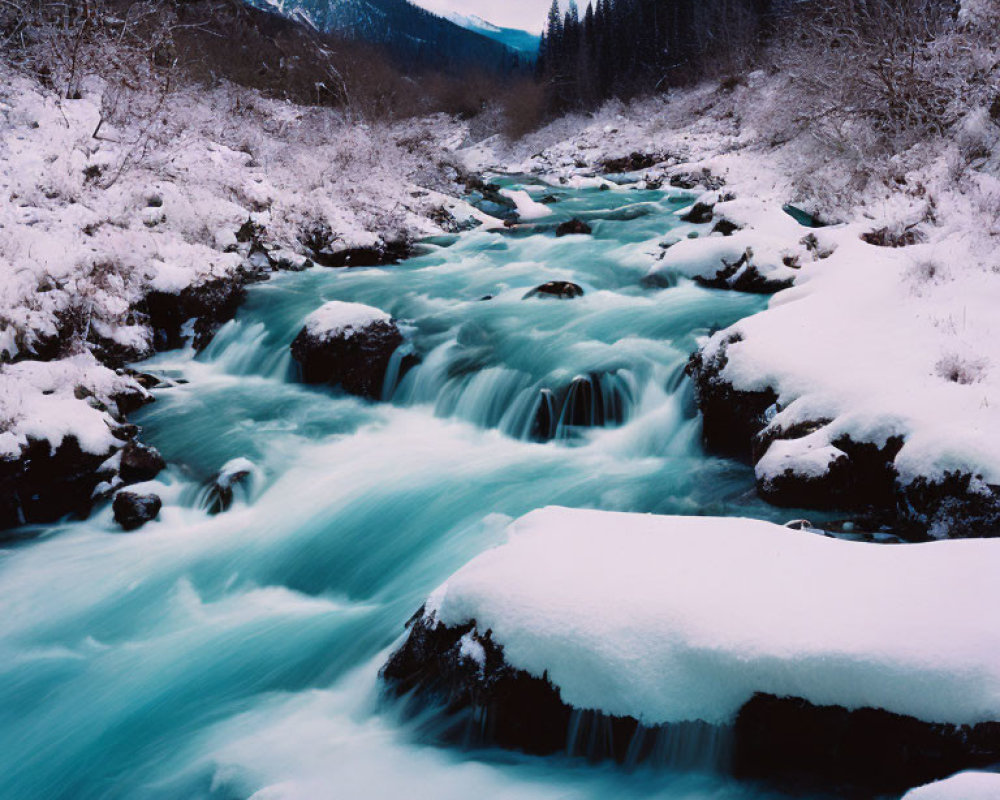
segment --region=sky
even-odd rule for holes
[[[518,28],[537,33],[541,32],[552,0],[415,0],[416,4],[438,13],[456,13],[470,16],[474,15],[500,26]]]

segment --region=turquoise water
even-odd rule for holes
[[[624,189],[604,192],[555,190],[554,222],[576,214],[592,221],[595,236],[556,239],[547,225],[520,233],[471,232],[427,245],[425,253],[398,267],[285,274],[251,289],[249,302],[202,355],[175,351],[142,366],[178,381],[134,419],[171,464],[156,486],[166,502],[159,521],[132,535],[117,533],[108,508],[4,551],[0,563],[0,793],[2,798],[457,798],[774,798],[768,790],[677,767],[628,769],[567,758],[534,759],[508,753],[440,747],[378,695],[377,671],[407,620],[430,591],[467,560],[498,541],[508,519],[548,504],[662,513],[751,515],[783,521],[794,515],[757,501],[749,467],[705,455],[684,364],[700,336],[762,309],[762,298],[705,290],[683,280],[664,290],[640,285],[662,238],[689,231],[673,214],[684,197]],[[378,305],[398,318],[421,365],[387,381],[386,402],[375,404],[293,382],[288,347],[308,313],[330,298]],[[254,479],[229,512],[212,518],[198,507],[203,483],[234,457],[254,463]],[[532,427],[542,397],[564,405],[577,378],[577,405],[602,393],[607,420],[569,409],[545,442]],[[551,280],[575,280],[587,293],[573,301],[522,299],[531,288]]]

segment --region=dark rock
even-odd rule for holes
[[[735,263],[729,263],[723,260],[723,268],[717,271],[716,275],[710,279],[702,276],[695,276],[694,281],[703,287],[710,288],[728,290],[757,294],[772,294],[790,287],[794,282],[792,278],[778,279],[766,277],[760,273],[753,263],[752,250],[748,249]]]
[[[649,289],[662,289],[673,288],[678,285],[678,279],[676,275],[664,273],[653,273],[643,276],[640,280],[640,286]]]
[[[121,390],[114,395],[113,399],[117,408],[118,416],[123,418],[129,414],[154,401],[155,398],[147,391],[141,387],[137,386]]]
[[[523,298],[526,299],[537,297],[552,297],[560,299],[573,299],[583,296],[584,290],[578,285],[574,283],[563,281],[554,281],[542,285],[528,292]]]
[[[910,226],[902,230],[893,230],[887,227],[861,234],[861,239],[870,244],[881,247],[898,248],[919,244],[926,240],[925,235],[914,226]]]
[[[476,716],[488,721],[479,743],[491,743],[540,755],[559,753],[565,746],[572,710],[562,702],[558,692],[548,680],[540,680],[509,667],[504,661],[502,648],[493,643],[489,633],[483,636],[473,633],[475,624],[452,628],[435,624],[419,613],[409,622],[410,633],[403,645],[392,655],[382,671],[382,678],[399,697],[412,691],[444,700],[452,713],[472,709]],[[460,641],[467,634],[472,635],[483,648],[484,660],[482,664],[462,655]]]
[[[646,154],[639,152],[634,152],[626,156],[605,160],[602,164],[602,168],[605,173],[626,173],[649,169],[664,161],[666,157],[658,154]]]
[[[252,475],[250,465],[222,471],[208,483],[201,505],[208,514],[215,515],[228,511],[232,507],[235,497],[234,487],[246,483]]]
[[[413,252],[413,244],[403,241],[398,242],[382,243],[375,247],[350,248],[330,250],[326,249],[312,252],[313,261],[322,266],[332,268],[357,267],[372,267],[396,264],[412,256]]]
[[[221,325],[234,318],[246,295],[246,283],[260,278],[242,270],[231,278],[214,280],[188,288],[179,293],[153,292],[146,299],[144,304],[154,335],[154,345],[157,352],[182,347],[185,343],[182,331],[187,321],[194,320],[194,346],[196,350],[205,349]]]
[[[305,327],[291,345],[293,357],[299,365],[303,381],[310,384],[322,384],[339,385],[348,393],[374,400],[380,399],[387,370],[393,353],[403,342],[403,337],[394,321],[378,321],[359,331],[354,329],[351,334],[324,338],[312,335]]]
[[[730,236],[737,231],[741,229],[740,226],[724,218],[719,220],[713,228],[711,233],[718,233],[724,236]]]
[[[705,224],[711,222],[713,218],[714,204],[710,204],[701,202],[697,202],[688,213],[681,217],[681,221],[697,224]]]
[[[592,234],[592,228],[588,224],[581,220],[577,219],[573,219],[562,223],[556,228],[556,237],[563,237],[569,235],[588,235]]]
[[[534,441],[547,441],[556,437],[560,425],[570,428],[589,428],[621,425],[625,420],[634,400],[626,382],[616,373],[594,373],[577,377],[567,385],[556,389],[541,389],[530,436]]]
[[[923,533],[929,533],[935,537],[962,538],[1000,537],[1000,486],[988,484],[979,476],[958,472],[949,472],[939,481],[930,481],[922,477],[909,484],[897,487],[895,510],[898,516],[900,530],[910,538]]]
[[[150,446],[131,441],[121,451],[121,461],[119,473],[122,480],[125,484],[140,483],[154,479],[165,467],[166,463],[159,451]]]
[[[254,222],[252,219],[248,218],[241,226],[236,233],[236,241],[242,244],[249,244],[260,243],[264,236],[265,232],[262,226]]]
[[[112,430],[112,435],[116,438],[122,441],[128,441],[136,438],[139,434],[139,428],[136,424],[124,423]]]
[[[539,394],[539,399],[532,424],[530,439],[537,441],[549,441],[555,437],[558,423],[557,399],[554,393],[548,389],[543,389]]]
[[[1000,759],[1000,723],[988,722],[973,726],[933,724],[871,707],[851,711],[839,706],[815,706],[801,699],[758,694],[740,710],[735,727],[733,773],[742,778],[781,778],[798,783],[819,781],[828,786],[849,786],[877,793],[897,793],[911,787],[937,780],[959,771],[992,765]]]
[[[133,531],[140,528],[157,517],[162,507],[162,502],[159,496],[152,494],[140,494],[132,492],[122,491],[117,494],[113,502],[114,519],[126,531]]]
[[[703,416],[703,438],[707,447],[715,452],[750,458],[753,440],[768,424],[768,411],[777,403],[777,394],[771,389],[750,392],[737,390],[721,376],[728,362],[728,348],[742,340],[741,335],[733,334],[722,344],[710,359],[703,351],[696,352],[689,361],[688,372],[694,380],[697,402]]]
[[[130,377],[144,389],[149,390],[163,386],[163,381],[158,377],[148,373],[143,373],[127,367],[119,370],[119,374],[127,375]]]
[[[100,467],[112,454],[114,450],[101,454],[93,454],[82,451],[76,438],[69,435],[54,451],[47,440],[31,439],[16,459],[0,459],[0,531],[28,523],[53,523],[68,515],[83,517],[90,513],[94,491],[103,478],[98,472]]]
[[[725,184],[725,180],[720,177],[712,175],[708,169],[704,169],[700,172],[696,173],[676,173],[670,177],[670,183],[672,187],[688,190],[701,186],[710,191],[716,191],[722,188]]]
[[[701,723],[644,727],[637,719],[577,710],[567,705],[547,676],[536,678],[505,663],[503,646],[493,640],[491,631],[479,632],[474,621],[450,628],[423,614],[423,609],[408,622],[409,635],[389,659],[380,676],[394,696],[411,695],[410,712],[427,718],[427,708],[433,706],[442,719],[435,733],[447,741],[515,749],[537,755],[568,754],[633,763],[656,759],[658,742],[723,732]],[[898,792],[963,770],[986,766],[1000,759],[1000,723],[988,722],[973,726],[936,725],[873,708],[818,707],[800,699],[758,694],[743,706],[730,733],[732,760],[712,765],[743,778],[777,781],[805,788],[849,790],[857,796]],[[462,638],[480,647],[481,659],[470,658]]]
[[[892,437],[882,448],[872,443],[859,443],[844,435],[832,443],[841,453],[832,463],[827,473],[819,477],[801,475],[790,471],[758,482],[758,491],[762,498],[776,506],[798,508],[831,509],[865,512],[882,509],[891,509],[895,504],[897,473],[893,462],[903,445],[902,437]],[[781,434],[782,439],[797,438]]]

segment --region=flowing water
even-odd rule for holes
[[[529,189],[557,197],[549,223],[576,216],[592,221],[595,236],[556,238],[550,227],[512,233],[471,232],[428,244],[425,253],[398,267],[285,274],[252,289],[247,304],[204,353],[174,352],[142,366],[176,381],[135,419],[171,464],[155,486],[166,502],[159,521],[132,535],[119,533],[106,507],[85,522],[63,524],[2,552],[0,576],[0,798],[267,798],[746,798],[776,794],[689,766],[706,755],[631,768],[573,758],[536,759],[504,752],[443,747],[380,695],[376,672],[410,616],[449,573],[500,539],[508,519],[549,504],[661,513],[750,515],[783,521],[791,516],[756,501],[749,467],[705,455],[685,364],[699,337],[763,308],[763,298],[701,289],[683,279],[666,288],[643,287],[641,279],[665,237],[688,235],[673,213],[686,201],[682,195],[630,190]],[[295,382],[288,348],[306,315],[331,298],[380,306],[405,324],[407,340],[386,381],[386,402],[376,404]],[[252,478],[228,513],[208,515],[203,483],[235,458],[252,461]],[[586,293],[574,300],[523,299],[529,289],[551,280],[575,281]],[[699,750],[703,737],[669,745],[672,752]]]

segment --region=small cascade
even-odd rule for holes
[[[292,361],[287,348],[276,347],[265,322],[251,322],[238,319],[226,323],[198,359],[211,364],[217,371],[236,376],[256,376],[281,379],[287,375]]]
[[[634,721],[610,716],[592,710],[572,710],[566,746],[566,755],[573,757],[582,757],[594,762],[612,760],[631,768],[640,766],[725,773],[731,768],[733,749],[733,731],[731,727],[711,725],[700,721],[682,722],[650,727],[636,725]]]

